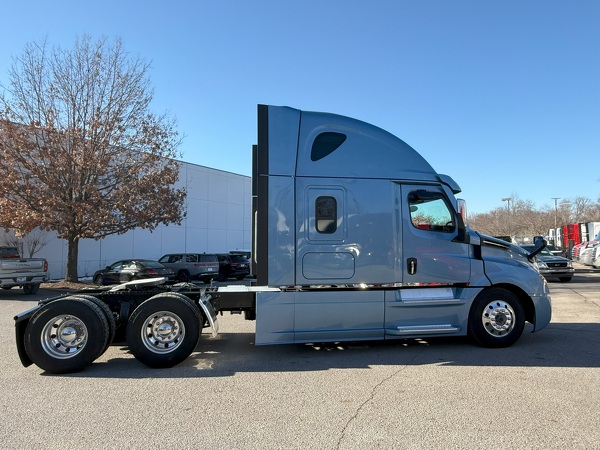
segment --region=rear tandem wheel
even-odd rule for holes
[[[109,338],[109,323],[103,310],[94,302],[84,298],[66,297],[48,303],[42,306],[33,314],[26,327],[24,338],[25,349],[32,362],[45,371],[56,374],[76,372],[81,370],[91,363],[103,353]]]
[[[108,348],[111,344],[115,336],[117,326],[115,317],[108,305],[98,298],[91,295],[81,294],[77,294],[70,297],[73,298],[80,298],[88,300],[92,302],[98,306],[104,313],[107,320],[108,326],[108,337],[107,341],[103,350],[99,356],[101,356]]]
[[[173,293],[161,293],[146,300],[137,307],[131,315],[127,324],[126,337],[127,343],[133,355],[140,361],[149,367],[158,368],[171,367],[184,361],[194,350],[198,342],[204,320],[199,308],[195,306],[192,300],[181,294]]]

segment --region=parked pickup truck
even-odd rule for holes
[[[16,286],[22,287],[25,294],[35,294],[38,290],[41,283],[47,281],[48,277],[48,264],[46,260],[42,258],[21,258],[17,248],[15,247],[0,247],[0,287],[3,289],[10,289]]]

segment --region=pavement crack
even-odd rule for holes
[[[378,390],[382,386],[388,381],[396,376],[405,370],[410,366],[414,365],[415,361],[420,357],[424,350],[423,349],[413,356],[410,360],[395,371],[393,373],[382,379],[372,387],[370,394],[367,399],[360,404],[356,409],[355,413],[350,417],[342,429],[336,445],[336,449],[340,448],[346,436],[346,433],[351,424],[357,419],[361,412],[368,404],[372,402]]]

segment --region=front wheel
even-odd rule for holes
[[[95,303],[83,298],[67,297],[50,302],[44,305],[34,313],[26,327],[24,338],[25,349],[32,362],[45,371],[56,374],[77,372],[93,362],[104,350],[109,337],[109,327],[106,317],[103,312]]]
[[[517,297],[509,291],[499,288],[492,288],[479,294],[472,305],[469,317],[469,335],[481,346],[494,348],[507,347],[515,343],[523,332],[525,321],[524,309]]]
[[[203,321],[201,313],[191,300],[175,293],[156,294],[139,305],[132,314],[127,325],[126,338],[129,347],[133,355],[140,361],[150,367],[157,368],[171,367],[184,361],[194,350],[198,342]]]

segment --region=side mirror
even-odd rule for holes
[[[547,243],[545,239],[541,236],[536,236],[534,237],[534,241],[535,249],[527,256],[530,261],[546,247]]]
[[[453,241],[458,242],[468,243],[470,242],[469,235],[467,234],[465,222],[462,214],[458,213],[457,216],[457,229],[458,233],[456,237]]]
[[[464,223],[466,224],[467,222],[467,205],[465,200],[463,199],[458,198],[457,200],[458,212],[459,214],[462,218]]]

